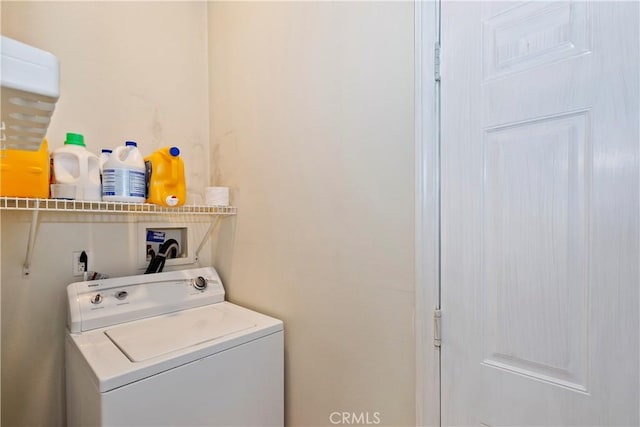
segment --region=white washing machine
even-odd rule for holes
[[[69,310],[66,346],[67,418],[69,426],[223,426],[233,425],[250,426],[283,425],[284,395],[283,325],[281,321],[224,301],[225,290],[215,269],[209,267],[188,270],[74,283],[67,287]]]

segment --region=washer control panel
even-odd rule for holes
[[[213,267],[170,272],[73,283],[67,287],[69,307],[68,325],[71,332],[77,332],[109,326],[115,324],[224,301],[224,290],[221,280]]]

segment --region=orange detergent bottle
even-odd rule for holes
[[[184,204],[186,200],[186,188],[183,159],[180,156],[180,151],[178,147],[163,147],[145,158],[147,193],[146,202],[163,206],[174,207],[180,206]]]
[[[32,151],[12,149],[4,149],[0,150],[0,196],[45,198],[49,197],[50,166],[47,140],[44,139],[38,151]]]

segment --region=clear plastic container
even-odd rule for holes
[[[145,158],[147,178],[147,202],[163,206],[173,207],[183,205],[186,201],[186,185],[184,171],[184,164],[178,147],[165,147],[156,151]]]
[[[65,142],[63,146],[53,151],[51,155],[52,171],[51,184],[67,184],[76,186],[75,199],[82,200],[97,201],[101,200],[101,189],[98,156],[87,150],[83,135],[72,133],[67,133]]]
[[[102,199],[106,201],[115,201],[137,203],[143,203],[145,200],[145,189],[146,185],[145,174],[145,164],[142,155],[138,149],[136,141],[126,141],[125,146],[120,146],[115,148],[104,164],[102,176]]]

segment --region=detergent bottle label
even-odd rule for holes
[[[145,197],[145,172],[126,169],[105,169],[103,172],[103,196]]]

